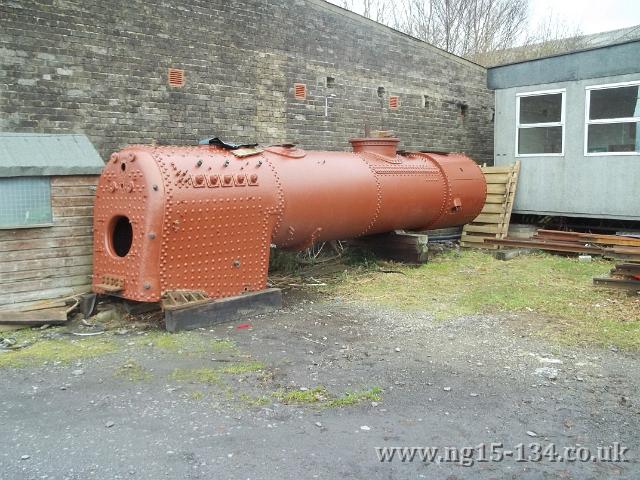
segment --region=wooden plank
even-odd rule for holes
[[[516,161],[513,167],[513,172],[507,186],[508,197],[507,202],[505,208],[505,215],[502,224],[502,231],[498,235],[499,238],[506,238],[508,234],[509,225],[513,207],[519,174],[520,168],[520,161]]]
[[[95,197],[97,187],[92,185],[87,185],[83,186],[51,186],[51,194],[52,198],[55,198],[71,196],[86,196]]]
[[[505,184],[510,178],[510,174],[498,174],[494,175],[489,175],[485,177],[486,179],[487,184]]]
[[[504,204],[506,202],[507,198],[504,194],[487,194],[486,198],[485,203],[500,204]]]
[[[51,187],[58,186],[96,186],[98,182],[99,176],[97,175],[88,175],[84,176],[55,176],[51,177]]]
[[[493,214],[491,213],[500,214],[504,214],[505,209],[503,204],[485,204],[481,212],[481,213],[486,214]]]
[[[54,227],[46,227],[49,228],[59,227],[80,226],[86,226],[93,225],[93,215],[88,215],[86,216],[62,217],[54,218]]]
[[[27,292],[23,292],[16,294],[3,294],[1,289],[0,292],[0,305],[12,305],[18,307],[18,306],[27,305],[31,302],[42,300],[46,300],[54,298],[60,298],[88,292],[91,288],[90,285],[79,285],[81,286],[64,287],[38,290]]]
[[[474,219],[473,223],[480,223],[499,224],[501,223],[503,216],[499,214],[482,214],[482,213],[475,218],[477,219]]]
[[[513,167],[514,166],[511,165],[507,166],[497,166],[485,167],[481,167],[481,169],[485,175],[490,174],[506,174],[504,173],[510,174],[512,171]]]
[[[63,217],[93,216],[93,206],[84,206],[82,207],[52,207],[54,222],[56,222],[58,218]]]
[[[80,256],[92,254],[93,250],[93,245],[82,245],[80,246],[76,246],[56,248],[51,248],[32,250],[19,250],[2,253],[2,261],[5,262],[28,260],[47,259],[51,258],[70,257],[76,255]]]
[[[461,237],[461,241],[463,242],[480,243],[484,243],[485,238],[488,238],[485,236],[479,236],[471,235],[463,233]]]
[[[51,200],[52,207],[66,207],[85,206],[94,207],[95,197],[91,196],[66,196],[64,197],[52,197]]]
[[[57,248],[64,247],[93,245],[93,238],[91,234],[87,236],[60,237],[37,239],[4,241],[0,243],[0,252],[23,251],[27,250],[44,249]]]
[[[470,224],[465,226],[464,231],[470,233],[476,233],[495,234],[499,233],[500,229],[499,225],[483,224]]]
[[[28,240],[60,237],[83,236],[92,235],[93,230],[92,226],[82,226],[60,227],[55,225],[51,227],[41,228],[26,228],[16,229],[0,230],[0,242],[16,240]]]
[[[48,279],[19,281],[3,285],[1,290],[3,295],[8,294],[24,292],[31,292],[35,290],[42,290],[66,287],[73,287],[91,284],[91,275],[79,275],[75,276],[59,277]]]
[[[85,275],[92,275],[92,265],[82,265],[78,266],[55,268],[50,267],[42,269],[23,271],[24,270],[0,273],[0,285],[18,281],[33,280],[52,278],[57,278],[66,276]]]
[[[2,285],[2,293],[5,294],[23,292],[30,292],[34,290],[44,290],[63,287],[74,287],[82,285],[91,285],[91,275],[75,275],[71,277],[65,277],[47,278],[40,280],[28,280]]]
[[[92,265],[92,254],[87,255],[63,257],[61,258],[52,258],[31,260],[27,260],[10,262],[0,261],[0,275],[6,273],[13,272],[61,268],[68,267]]]
[[[28,326],[33,326],[49,324],[50,325],[61,325],[67,323],[67,317],[66,308],[50,308],[45,310],[39,310],[23,312],[24,311],[0,311],[0,325],[17,324]]]
[[[506,185],[496,184],[488,184],[487,187],[487,193],[490,194],[501,194],[503,195],[507,193]]]

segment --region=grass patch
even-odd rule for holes
[[[242,374],[252,372],[260,371],[264,369],[265,365],[259,362],[237,362],[239,363],[234,363],[220,369],[222,373],[234,375]]]
[[[178,381],[215,385],[220,383],[220,376],[217,370],[206,368],[199,369],[175,369],[170,376],[171,379]]]
[[[243,393],[239,395],[239,400],[246,406],[250,407],[254,407],[263,406],[272,402],[269,397],[265,395],[260,396],[256,397]]]
[[[404,309],[428,310],[437,319],[473,314],[507,312],[526,312],[540,315],[553,320],[542,329],[557,336],[561,342],[616,345],[622,348],[640,348],[640,299],[624,292],[597,289],[592,286],[592,277],[607,274],[614,262],[597,259],[590,263],[580,263],[577,258],[546,254],[525,255],[506,262],[497,260],[490,254],[477,251],[444,254],[419,268],[395,265],[392,269],[400,271],[402,275],[370,271],[355,275],[348,272],[332,289],[332,293],[362,301]]]
[[[159,331],[152,331],[136,338],[134,341],[137,346],[145,346],[149,344],[158,349],[173,353],[217,353],[232,352],[236,350],[236,346],[234,342],[228,340],[213,338],[200,332],[189,331],[191,332],[170,333]]]
[[[326,402],[326,407],[345,407],[358,404],[363,401],[381,401],[381,397],[382,389],[379,387],[374,387],[368,390],[351,392],[345,393],[342,397]]]
[[[116,345],[110,338],[87,338],[80,340],[39,339],[34,335],[21,334],[18,344],[27,341],[33,341],[33,344],[22,349],[8,352],[0,353],[0,367],[10,367],[17,368],[42,365],[46,362],[59,362],[63,364],[68,364],[79,360],[96,357],[116,351]]]
[[[328,393],[325,387],[319,386],[312,389],[306,390],[293,390],[287,391],[281,390],[273,393],[273,396],[283,403],[288,404],[312,404],[324,401],[328,398]]]
[[[134,361],[130,359],[128,362],[121,366],[117,368],[114,373],[114,377],[121,378],[128,380],[132,382],[139,382],[146,381],[150,380],[154,375],[148,370]]]
[[[195,391],[190,392],[189,397],[190,399],[195,401],[199,401],[205,398],[205,393],[197,390]]]
[[[323,407],[330,408],[338,408],[352,406],[360,403],[365,400],[372,401],[380,401],[382,389],[378,387],[374,387],[368,390],[349,392],[337,398],[333,398],[324,386],[318,386],[309,390],[293,390],[285,391],[281,390],[273,393],[273,396],[283,403],[288,404],[316,404]]]

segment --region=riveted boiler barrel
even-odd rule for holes
[[[184,147],[131,146],[113,155],[105,168],[98,185],[94,217],[94,290],[120,295],[133,300],[156,301],[168,290],[202,290],[215,298],[266,288],[270,244],[293,249],[303,249],[318,241],[351,238],[398,229],[415,230],[461,225],[472,221],[483,207],[486,194],[485,178],[478,166],[465,155],[420,153],[396,154],[397,139],[353,139],[354,152],[307,152],[291,146],[274,146],[255,153],[210,146]]]

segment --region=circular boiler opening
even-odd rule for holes
[[[130,220],[125,216],[117,216],[112,220],[110,229],[109,230],[109,242],[113,253],[120,257],[125,257],[129,252],[131,248],[133,240],[133,229]]]

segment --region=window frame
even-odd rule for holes
[[[565,157],[566,111],[566,88],[560,89],[556,89],[516,93],[516,109],[515,126],[516,130],[515,139],[515,158],[536,157]],[[530,124],[520,124],[520,100],[524,97],[528,97],[548,95],[561,94],[561,115],[560,122],[549,122]],[[562,145],[561,152],[557,153],[529,153],[523,154],[519,153],[520,128],[543,128],[545,127],[561,127],[562,131]]]
[[[0,223],[0,232],[10,230],[24,229],[41,228],[47,228],[55,226],[55,220],[53,212],[53,201],[51,176],[47,175],[42,176],[40,175],[25,175],[27,176],[3,177],[1,178],[5,179],[28,178],[46,178],[47,180],[49,197],[48,200],[48,208],[51,220],[50,222],[27,224],[4,224]]]
[[[590,111],[591,91],[596,90],[602,90],[618,88],[629,86],[638,86],[640,89],[640,80],[633,81],[591,85],[585,87],[585,107],[584,140],[584,157],[603,156],[627,156],[640,155],[640,152],[588,152],[588,133],[590,125],[640,122],[640,117],[623,117],[612,119],[602,119],[590,120]]]

